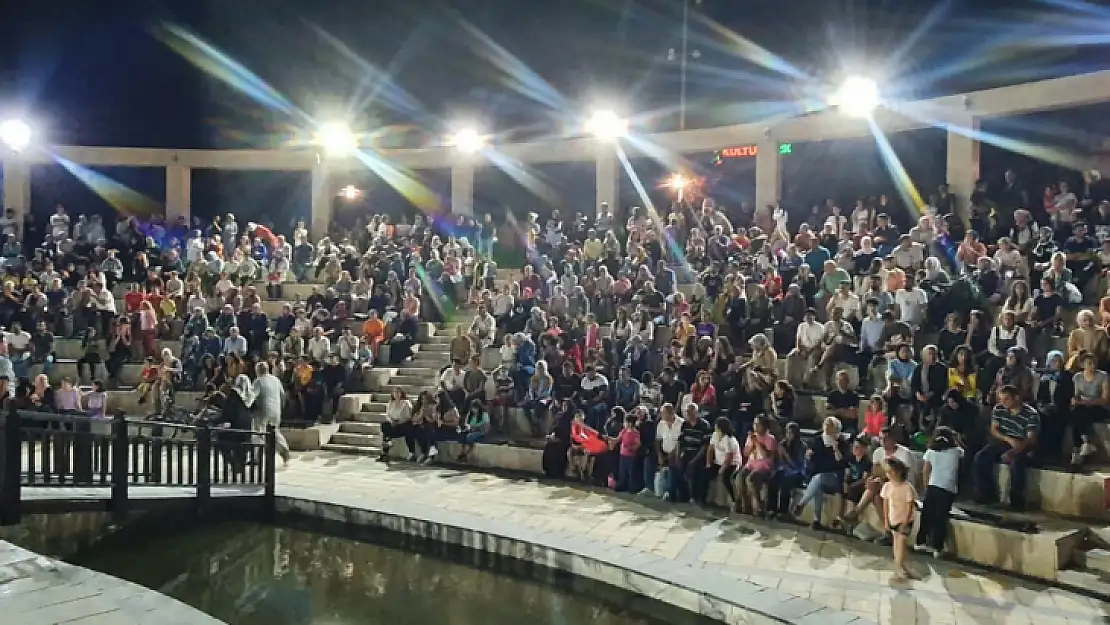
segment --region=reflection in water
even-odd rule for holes
[[[232,625],[350,625],[367,623],[478,625],[575,625],[589,623],[600,625],[639,625],[705,623],[697,617],[685,614],[659,619],[658,604],[643,605],[644,601],[603,588],[587,593],[588,583],[555,586],[535,581],[528,576],[495,573],[430,555],[311,532],[244,523],[205,525],[189,532],[93,548],[71,558],[74,563],[134,581],[174,597]],[[654,618],[645,618],[623,608],[633,604],[651,611]]]

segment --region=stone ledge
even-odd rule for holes
[[[958,558],[980,565],[1050,581],[1055,581],[1059,570],[1071,563],[1074,552],[1084,538],[1084,532],[1073,526],[1043,527],[1040,533],[1028,534],[992,526],[983,523],[952,518],[950,524],[948,551]],[[503,470],[542,475],[542,450],[504,445],[476,445],[466,465],[460,465],[454,461],[461,448],[456,442],[440,442],[437,463],[452,466],[463,466],[489,470]],[[731,508],[731,502],[723,488],[714,483],[709,494],[709,502],[725,509]],[[882,526],[880,518],[872,505],[861,520],[877,532]],[[829,527],[835,517],[835,496],[829,496],[826,502],[822,522]],[[403,440],[396,440],[390,454],[393,458],[403,458],[409,454]],[[812,505],[803,512],[803,519],[812,520]]]
[[[854,617],[807,600],[740,580],[723,580],[694,565],[677,565],[672,561],[628,547],[613,546],[571,534],[529,529],[502,521],[473,518],[474,528],[459,523],[458,513],[399,502],[381,502],[375,505],[391,509],[372,511],[335,502],[303,499],[283,493],[276,502],[279,512],[380,529],[508,557],[604,583],[725,623],[746,625],[832,623],[838,624],[869,625],[872,621]]]
[[[303,452],[320,450],[323,445],[327,444],[331,437],[339,428],[339,424],[322,424],[304,428],[282,428],[281,431],[288,443],[291,451]]]
[[[65,622],[160,623],[178,625],[219,625],[224,623],[172,598],[116,577],[55,560],[0,541],[0,612],[6,616],[3,622],[15,625],[60,623]]]

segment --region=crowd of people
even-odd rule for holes
[[[1110,192],[1096,172],[1088,174],[1081,194],[1060,183],[1034,203],[1010,170],[996,187],[980,183],[965,214],[956,210],[958,200],[942,185],[919,213],[896,212],[885,197],[862,199],[850,211],[831,200],[799,215],[780,206],[719,208],[713,200],[675,202],[665,215],[634,207],[623,223],[603,204],[592,221],[579,214],[565,222],[556,211],[542,223],[534,213],[519,227],[528,247],[528,262],[507,286],[489,283],[480,269],[467,284],[477,314],[451,345],[453,363],[414,405],[398,391],[390,405],[386,439],[406,438],[414,460],[432,459],[437,441],[460,438],[473,444],[487,429],[507,428],[509,409],[522,408],[536,434],[548,433],[544,467],[553,476],[572,475],[620,490],[704,503],[718,482],[740,511],[791,517],[799,513],[793,490],[803,488],[802,505],[841,492],[860,509],[876,503],[892,543],[906,529],[905,484],[921,486],[932,527],[921,535],[930,549],[943,544],[944,524],[961,478],[968,475],[976,501],[996,503],[995,464],[1009,464],[1012,476],[1008,505],[1018,510],[1025,505],[1025,469],[1033,463],[1055,463],[1079,469],[1098,451],[1093,424],[1105,420],[1110,402],[1107,273],[1110,263]],[[817,404],[817,419],[800,417],[805,404]],[[486,371],[483,354],[495,355],[497,364]],[[847,527],[852,512],[837,519]]]
[[[463,219],[449,224],[416,220],[394,224],[380,215],[359,221],[349,230],[311,243],[303,222],[295,224],[289,238],[257,223],[239,224],[232,213],[209,224],[121,218],[107,230],[99,215],[71,217],[60,205],[43,225],[31,217],[20,224],[9,209],[1,220],[3,271],[0,299],[0,376],[12,381],[12,394],[36,396],[35,388],[54,377],[59,340],[80,340],[76,374],[60,382],[87,393],[80,407],[99,417],[112,410],[110,390],[133,391],[154,416],[182,415],[174,400],[180,390],[205,391],[205,397],[233,394],[242,374],[255,385],[261,365],[282,383],[283,403],[269,418],[309,424],[334,417],[342,394],[362,389],[364,377],[387,338],[398,361],[410,358],[422,307],[431,320],[443,319],[443,303],[455,298],[461,270],[472,271],[477,249],[455,233],[464,232],[479,245],[492,245],[481,224]],[[285,296],[283,285],[296,282],[317,284],[306,298]],[[249,407],[259,394],[240,397]],[[181,341],[179,350],[162,341]],[[284,302],[279,313],[269,302]],[[420,306],[421,297],[438,305]],[[139,375],[126,375],[129,364]]]

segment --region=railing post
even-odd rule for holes
[[[8,411],[3,431],[3,443],[0,449],[3,453],[3,460],[0,465],[0,525],[14,525],[21,522],[21,462],[22,454],[21,423],[17,410],[13,407]]]
[[[265,471],[264,475],[265,482],[264,499],[265,513],[268,519],[272,520],[275,510],[276,475],[277,439],[277,428],[272,424],[267,426],[265,437]]]
[[[128,424],[122,411],[114,417],[112,424],[112,470],[111,493],[111,507],[114,520],[118,522],[126,518],[128,510],[129,462],[129,441]]]
[[[78,485],[93,483],[93,474],[92,431],[90,418],[77,418],[73,425],[73,482]]]
[[[211,442],[211,430],[207,419],[201,418],[197,424],[197,442],[196,446],[197,460],[197,479],[196,492],[198,509],[203,512],[209,506],[211,494],[212,447]]]

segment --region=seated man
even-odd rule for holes
[[[998,391],[999,404],[992,410],[990,430],[990,442],[974,456],[974,477],[977,503],[988,504],[998,501],[997,484],[995,476],[995,464],[1000,461],[1010,466],[1010,492],[1009,508],[1016,510],[1024,509],[1027,474],[1030,456],[1035,447],[1040,425],[1040,416],[1035,408],[1023,402],[1017,388],[1007,384]]]
[[[786,370],[786,376],[789,382],[796,388],[800,389],[815,369],[823,353],[823,347],[824,327],[816,321],[816,311],[812,307],[805,311],[803,322],[797,328],[795,347],[787,357]]]

